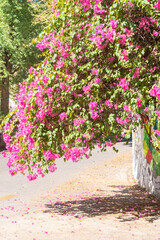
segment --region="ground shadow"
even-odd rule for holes
[[[71,201],[59,202],[52,204],[45,204],[46,209],[43,213],[56,213],[62,215],[71,215],[77,217],[90,217],[101,216],[120,213],[116,217],[121,221],[131,221],[136,219],[143,218],[147,221],[152,222],[159,218],[160,210],[160,201],[153,196],[147,193],[142,189],[136,185],[131,187],[115,186],[110,186],[113,190],[113,196],[103,196],[98,196],[98,191],[103,191],[97,189],[97,196],[89,198]],[[107,195],[107,190],[106,194]]]

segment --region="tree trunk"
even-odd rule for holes
[[[5,115],[7,115],[9,111],[9,74],[11,74],[12,66],[12,65],[9,60],[9,58],[7,52],[5,52],[5,61],[6,69],[8,73],[8,76],[3,78],[2,81],[0,91],[1,89],[1,105],[0,109],[2,114]]]
[[[8,77],[2,80],[1,91],[1,111],[3,115],[7,115],[9,111],[9,79]]]
[[[8,76],[3,78],[2,79],[0,86],[0,107],[1,115],[2,113],[5,117],[8,114],[9,110],[9,79],[12,69],[12,65],[9,60],[11,59],[8,56],[7,52],[5,52],[5,63],[6,69],[8,73]],[[1,129],[0,138],[0,150],[1,150],[5,149],[6,145],[3,139],[3,129]]]
[[[4,116],[8,114],[9,110],[9,77],[5,78],[2,81],[2,85],[0,86],[1,88],[0,87],[1,91],[1,106],[0,108],[1,112]],[[3,129],[1,129],[0,138],[0,151],[5,149],[6,145],[3,139]]]

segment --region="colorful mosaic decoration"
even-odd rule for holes
[[[147,126],[147,131],[144,130],[144,138],[143,142],[144,152],[145,157],[150,165],[152,170],[154,174],[154,176],[160,176],[160,152],[154,148],[150,140],[149,136],[147,132],[148,132],[149,128]],[[160,130],[160,121],[156,121],[156,123],[154,127],[154,130]],[[160,150],[160,136],[155,135],[154,137],[156,137],[158,141],[158,147]],[[152,133],[150,134],[153,134],[153,130]]]

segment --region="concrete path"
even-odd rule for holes
[[[57,159],[56,164],[58,169],[54,173],[50,174],[43,178],[39,178],[35,181],[30,181],[24,176],[20,174],[14,176],[10,176],[8,172],[8,167],[6,166],[7,158],[0,157],[0,200],[8,199],[15,195],[23,200],[29,200],[54,188],[59,185],[63,184],[88,168],[99,165],[103,163],[109,159],[113,159],[117,154],[112,148],[108,148],[107,152],[101,152],[97,146],[93,152],[93,156],[88,159],[84,158],[77,163],[73,163],[72,161],[65,162],[61,159]],[[124,143],[117,143],[116,147],[119,151],[118,155],[119,154],[124,154],[131,149],[131,144],[127,145]]]
[[[70,162],[65,164],[61,163],[57,172],[37,181],[29,183],[23,176],[16,176],[9,179],[8,174],[2,166],[1,173],[5,178],[1,182],[2,195],[17,194],[17,197],[0,201],[0,240],[95,240],[160,240],[160,201],[137,186],[133,178],[132,171],[132,148],[119,143],[116,145],[120,150],[118,154],[114,153],[111,149],[105,153],[98,153],[94,151],[93,157],[89,160],[84,159],[75,165]]]

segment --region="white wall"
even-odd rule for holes
[[[150,193],[160,198],[160,176],[153,176],[153,173],[151,169],[150,165],[147,161],[144,155],[143,142],[144,134],[144,130],[139,126],[133,133],[133,151],[133,171],[134,177],[138,184],[140,186],[144,188]]]

